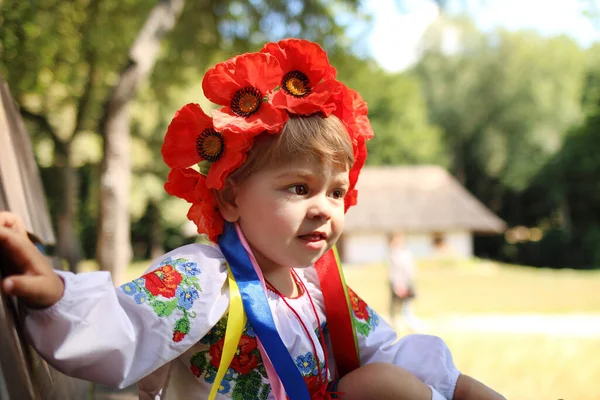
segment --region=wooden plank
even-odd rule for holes
[[[2,350],[0,353],[0,364],[5,387],[4,390],[9,395],[8,399],[15,399],[32,400],[41,398],[37,394],[32,383],[32,378],[28,367],[17,327],[14,322],[15,318],[14,304],[2,293],[0,297],[0,330],[0,343]]]
[[[22,217],[29,232],[36,236],[44,245],[53,245],[56,240],[53,232],[39,172],[33,153],[32,145],[17,107],[11,97],[7,84],[0,77],[0,191],[3,191],[8,204],[8,208]]]
[[[0,210],[9,210],[16,213],[23,219],[31,239],[43,245],[51,245],[56,243],[45,198],[40,175],[33,153],[32,145],[16,105],[12,99],[6,83],[0,77]],[[1,293],[0,298],[0,400],[82,400],[90,397],[90,383],[65,376],[47,364],[27,342],[22,331],[15,302]],[[0,256],[0,278],[2,277],[4,265]]]

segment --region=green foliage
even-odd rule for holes
[[[421,78],[429,109],[431,120],[443,127],[447,149],[453,153],[453,170],[463,181],[494,178],[510,189],[521,191],[560,147],[566,129],[581,119],[580,97],[583,73],[585,69],[585,54],[574,41],[565,37],[545,39],[531,32],[510,32],[499,30],[491,34],[479,33],[470,21],[463,19],[443,19],[427,33],[424,43],[424,55],[414,72]],[[487,176],[478,177],[476,171],[480,171]]]
[[[375,133],[375,138],[368,142],[369,157],[366,162],[372,165],[391,164],[409,164],[434,163],[446,166],[448,159],[445,153],[440,129],[428,123],[426,105],[417,79],[407,74],[388,74],[371,61],[360,59],[351,55],[339,55],[331,60],[338,70],[338,78],[352,88],[358,91],[369,105],[369,118]]]

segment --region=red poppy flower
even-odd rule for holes
[[[374,133],[368,118],[368,108],[367,104],[363,99],[358,92],[348,88],[349,93],[351,97],[353,106],[356,123],[358,130],[358,134],[368,140],[374,138]]]
[[[224,221],[215,202],[213,194],[209,192],[209,194],[198,198],[191,206],[187,214],[187,218],[196,224],[198,233],[208,235],[209,240],[216,243],[218,236],[222,233],[224,225]],[[207,190],[206,186],[201,183],[197,186],[199,187],[203,186]]]
[[[155,296],[161,295],[166,298],[171,298],[175,296],[176,290],[182,279],[181,275],[170,265],[166,265],[143,276],[145,279],[145,283],[146,289]]]
[[[219,190],[223,187],[226,175],[238,167],[245,161],[247,151],[252,147],[252,137],[245,135],[236,134],[230,131],[217,132],[213,126],[213,120],[204,113],[198,104],[189,103],[178,111],[169,126],[162,149],[162,154],[166,164],[173,168],[187,168],[203,160],[211,162],[207,180],[207,187]],[[189,178],[191,173],[186,174],[185,179],[172,183],[170,190],[180,194],[187,188],[182,184],[191,184]],[[174,195],[187,199],[178,194]],[[179,174],[178,178],[182,178]]]
[[[349,190],[344,199],[345,208],[345,212],[351,207],[356,205],[357,204],[358,196],[358,191],[355,189],[351,189],[353,190]]]
[[[304,115],[310,115],[318,112],[328,116],[335,108],[331,94],[331,81],[336,77],[336,69],[329,64],[326,52],[316,43],[300,39],[285,39],[275,43],[267,43],[260,52],[271,54],[278,60],[282,70],[282,77],[279,83],[280,89],[275,92],[271,100],[272,104],[280,108],[285,109],[292,113]]]
[[[343,121],[349,131],[351,137],[355,138],[360,136],[368,140],[374,137],[374,134],[368,118],[368,109],[367,104],[357,92],[348,88],[340,82],[335,81],[331,88],[333,101],[336,107],[333,114]]]
[[[205,96],[213,102],[224,107],[213,112],[213,118],[216,129],[221,131],[226,129],[241,134],[253,136],[266,131],[273,133],[279,133],[288,118],[287,114],[266,101],[269,92],[279,84],[282,74],[281,68],[276,58],[268,54],[262,53],[246,53],[216,65],[205,74],[202,85]]]
[[[348,287],[348,293],[351,301],[351,305],[354,313],[358,319],[366,321],[369,319],[367,304]]]
[[[190,168],[179,169],[181,168],[176,168],[171,170],[168,176],[167,181],[164,186],[167,193],[174,196],[181,198],[191,203],[193,203],[196,199],[196,187],[201,177],[200,173]]]
[[[358,191],[355,189],[360,172],[365,163],[367,156],[367,151],[366,140],[364,136],[360,136],[353,139],[354,163],[349,172],[349,188],[344,200],[345,208],[345,212],[352,206],[357,204]]]
[[[164,160],[167,165],[172,168],[187,168],[203,160],[214,161],[219,157],[223,150],[223,145],[222,140],[214,131],[212,118],[205,114],[198,104],[190,103],[178,110],[169,125],[162,147],[161,152]]]

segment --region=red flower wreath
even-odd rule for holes
[[[287,39],[274,43],[267,43],[260,52],[273,55],[279,62],[283,73],[279,84],[281,88],[272,95],[271,103],[275,106],[296,114],[309,115],[319,112],[328,117],[336,107],[331,98],[331,84],[336,75],[336,69],[329,64],[326,52],[318,44],[300,39]]]
[[[171,170],[167,178],[167,181],[164,186],[167,193],[169,194],[183,199],[190,203],[196,202],[196,187],[200,179],[201,175],[200,173],[190,168],[177,168]]]
[[[252,137],[241,135],[225,130],[221,132],[216,131],[213,125],[213,119],[206,115],[198,104],[190,103],[178,110],[168,128],[162,148],[162,153],[165,163],[172,168],[187,168],[203,160],[211,162],[206,182],[208,187],[219,190],[223,187],[225,178],[227,174],[239,167],[245,160],[247,151],[252,147]]]
[[[213,112],[214,124],[218,130],[230,130],[239,134],[252,136],[266,131],[279,134],[288,117],[287,113],[278,109],[267,101],[269,92],[275,88],[279,83],[282,73],[277,59],[266,53],[246,53],[216,65],[205,74],[202,85],[205,96],[213,102],[224,107]]]
[[[216,243],[218,236],[222,233],[224,225],[224,219],[220,213],[213,193],[207,186],[205,177],[200,174],[200,178],[195,190],[195,199],[187,214],[187,218],[196,224],[198,233],[205,234],[208,236],[209,240]]]
[[[206,73],[202,83],[205,96],[210,100],[224,107],[213,112],[213,118],[208,117],[197,104],[188,104],[178,111],[169,126],[162,150],[163,159],[172,169],[164,188],[168,193],[184,199],[192,204],[186,216],[198,226],[198,232],[206,234],[214,242],[222,232],[224,223],[211,189],[219,190],[223,188],[225,178],[243,163],[256,135],[263,132],[279,134],[291,113],[302,115],[320,114],[326,116],[334,114],[344,123],[352,140],[355,162],[350,172],[350,187],[344,201],[346,211],[357,202],[356,184],[367,154],[366,140],[373,138],[373,131],[368,119],[367,105],[357,92],[350,89],[335,79],[336,70],[329,64],[326,53],[318,44],[299,39],[286,39],[276,43],[269,43],[258,53],[247,53],[218,64]],[[201,161],[210,162],[210,167],[206,177],[189,167]]]
[[[366,137],[360,136],[353,140],[354,163],[349,173],[349,190],[344,199],[345,203],[345,212],[352,206],[357,205],[357,190],[355,189],[360,172],[365,163],[367,155]]]
[[[356,90],[348,89],[352,102],[354,112],[355,120],[359,134],[367,140],[374,138],[374,133],[368,118],[368,108],[367,104]]]

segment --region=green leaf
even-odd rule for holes
[[[364,336],[368,336],[370,332],[370,325],[359,321],[356,321],[356,324],[355,324],[357,332],[363,335]]]
[[[176,308],[177,306],[177,298],[166,302],[162,301],[155,301],[152,305],[153,308],[157,315],[161,317],[167,317],[171,315]]]
[[[270,385],[266,384],[263,384],[260,396],[260,400],[267,400],[268,397],[271,391],[271,389]]]
[[[183,282],[185,285],[193,287],[199,290],[200,291],[199,286],[200,288],[198,278],[194,276],[184,276],[183,281]]]
[[[174,329],[178,331],[186,334],[189,333],[190,329],[190,322],[188,318],[184,316],[175,323]]]
[[[260,374],[256,370],[252,370],[249,374],[245,375],[240,375],[235,385],[232,395],[233,400],[239,400],[254,399],[259,398],[259,394],[261,387],[262,383],[262,379]]]
[[[204,371],[208,363],[206,356],[206,352],[199,352],[195,354],[194,354],[191,359],[190,361],[192,365],[196,366],[199,370]]]

